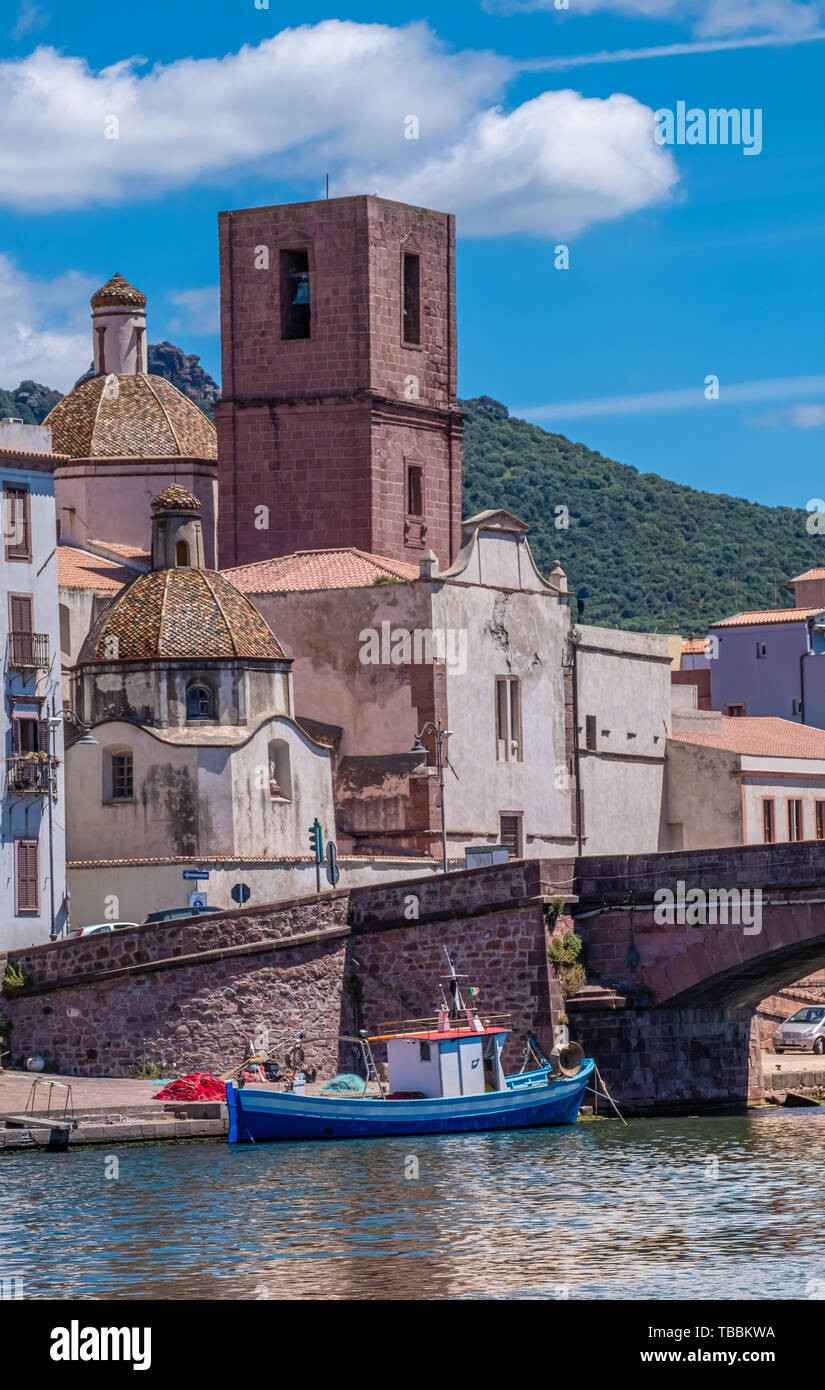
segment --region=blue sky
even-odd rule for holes
[[[65,389],[91,360],[88,295],[117,268],[148,294],[150,341],[169,337],[220,377],[217,313],[217,210],[320,196],[328,170],[333,194],[372,191],[457,212],[461,395],[491,394],[521,413],[628,464],[698,487],[796,507],[825,493],[825,371],[822,342],[825,179],[822,157],[825,0],[570,0],[566,12],[552,0],[451,0],[450,6],[303,3],[297,28],[294,6],[250,0],[141,0],[140,5],[11,2],[4,6],[5,42],[0,50],[0,349],[0,385],[13,386],[25,375]],[[762,111],[762,152],[748,156],[741,146],[656,144],[653,112],[695,107]],[[418,116],[420,139],[404,140],[404,119]],[[571,267],[557,270],[555,247],[568,245]],[[706,400],[704,382],[719,377],[719,400]],[[104,122],[117,116],[118,139],[104,139]]]

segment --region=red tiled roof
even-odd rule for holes
[[[696,638],[694,639],[688,639],[683,642],[682,649],[682,653],[686,655],[695,654],[704,654],[706,650],[706,639],[702,638]]]
[[[115,306],[126,306],[142,308],[146,307],[146,296],[127,281],[120,273],[116,272],[109,281],[93,294],[90,303],[93,308],[99,308]]]
[[[784,758],[809,758],[825,760],[825,731],[776,717],[723,717],[721,730],[674,730],[671,736],[676,741],[718,748],[745,755]]]
[[[825,579],[825,567],[814,567],[800,575],[796,576],[789,581],[789,586],[801,581]]]
[[[824,611],[822,607],[801,607],[793,608],[750,611],[736,614],[729,618],[710,624],[713,628],[803,621],[809,617]]]
[[[136,547],[110,541],[89,538],[88,545],[121,555],[127,559],[142,562],[150,562],[150,552]]]
[[[58,586],[69,588],[90,589],[100,593],[116,593],[135,578],[133,571],[106,559],[69,545],[61,544],[57,549]]]
[[[247,593],[262,593],[321,590],[372,586],[378,580],[392,579],[413,580],[419,577],[419,566],[407,562],[391,560],[350,547],[325,550],[308,550],[224,570],[223,575],[241,591]]]
[[[78,659],[79,663],[174,658],[262,659],[282,661],[286,658],[276,638],[251,601],[218,572],[196,568],[179,568],[151,571],[137,576],[102,615],[84,642]]]

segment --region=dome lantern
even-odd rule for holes
[[[151,566],[153,571],[177,568],[204,568],[205,564],[200,500],[179,484],[172,484],[151,500],[152,522]]]
[[[138,375],[147,372],[146,296],[133,286],[118,272],[91,297],[93,329],[94,367],[96,376]]]

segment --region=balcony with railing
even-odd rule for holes
[[[13,794],[46,795],[50,793],[54,784],[55,771],[58,764],[57,759],[44,752],[14,756],[9,760],[7,773],[8,791]]]
[[[15,669],[36,671],[49,669],[49,634],[12,631],[9,635],[9,666]]]

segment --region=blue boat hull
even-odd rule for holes
[[[593,1061],[587,1058],[576,1076],[525,1089],[488,1092],[482,1095],[420,1100],[396,1100],[299,1096],[252,1085],[240,1089],[228,1082],[227,1097],[230,1124],[228,1143],[357,1138],[497,1130],[574,1124],[594,1067]]]

